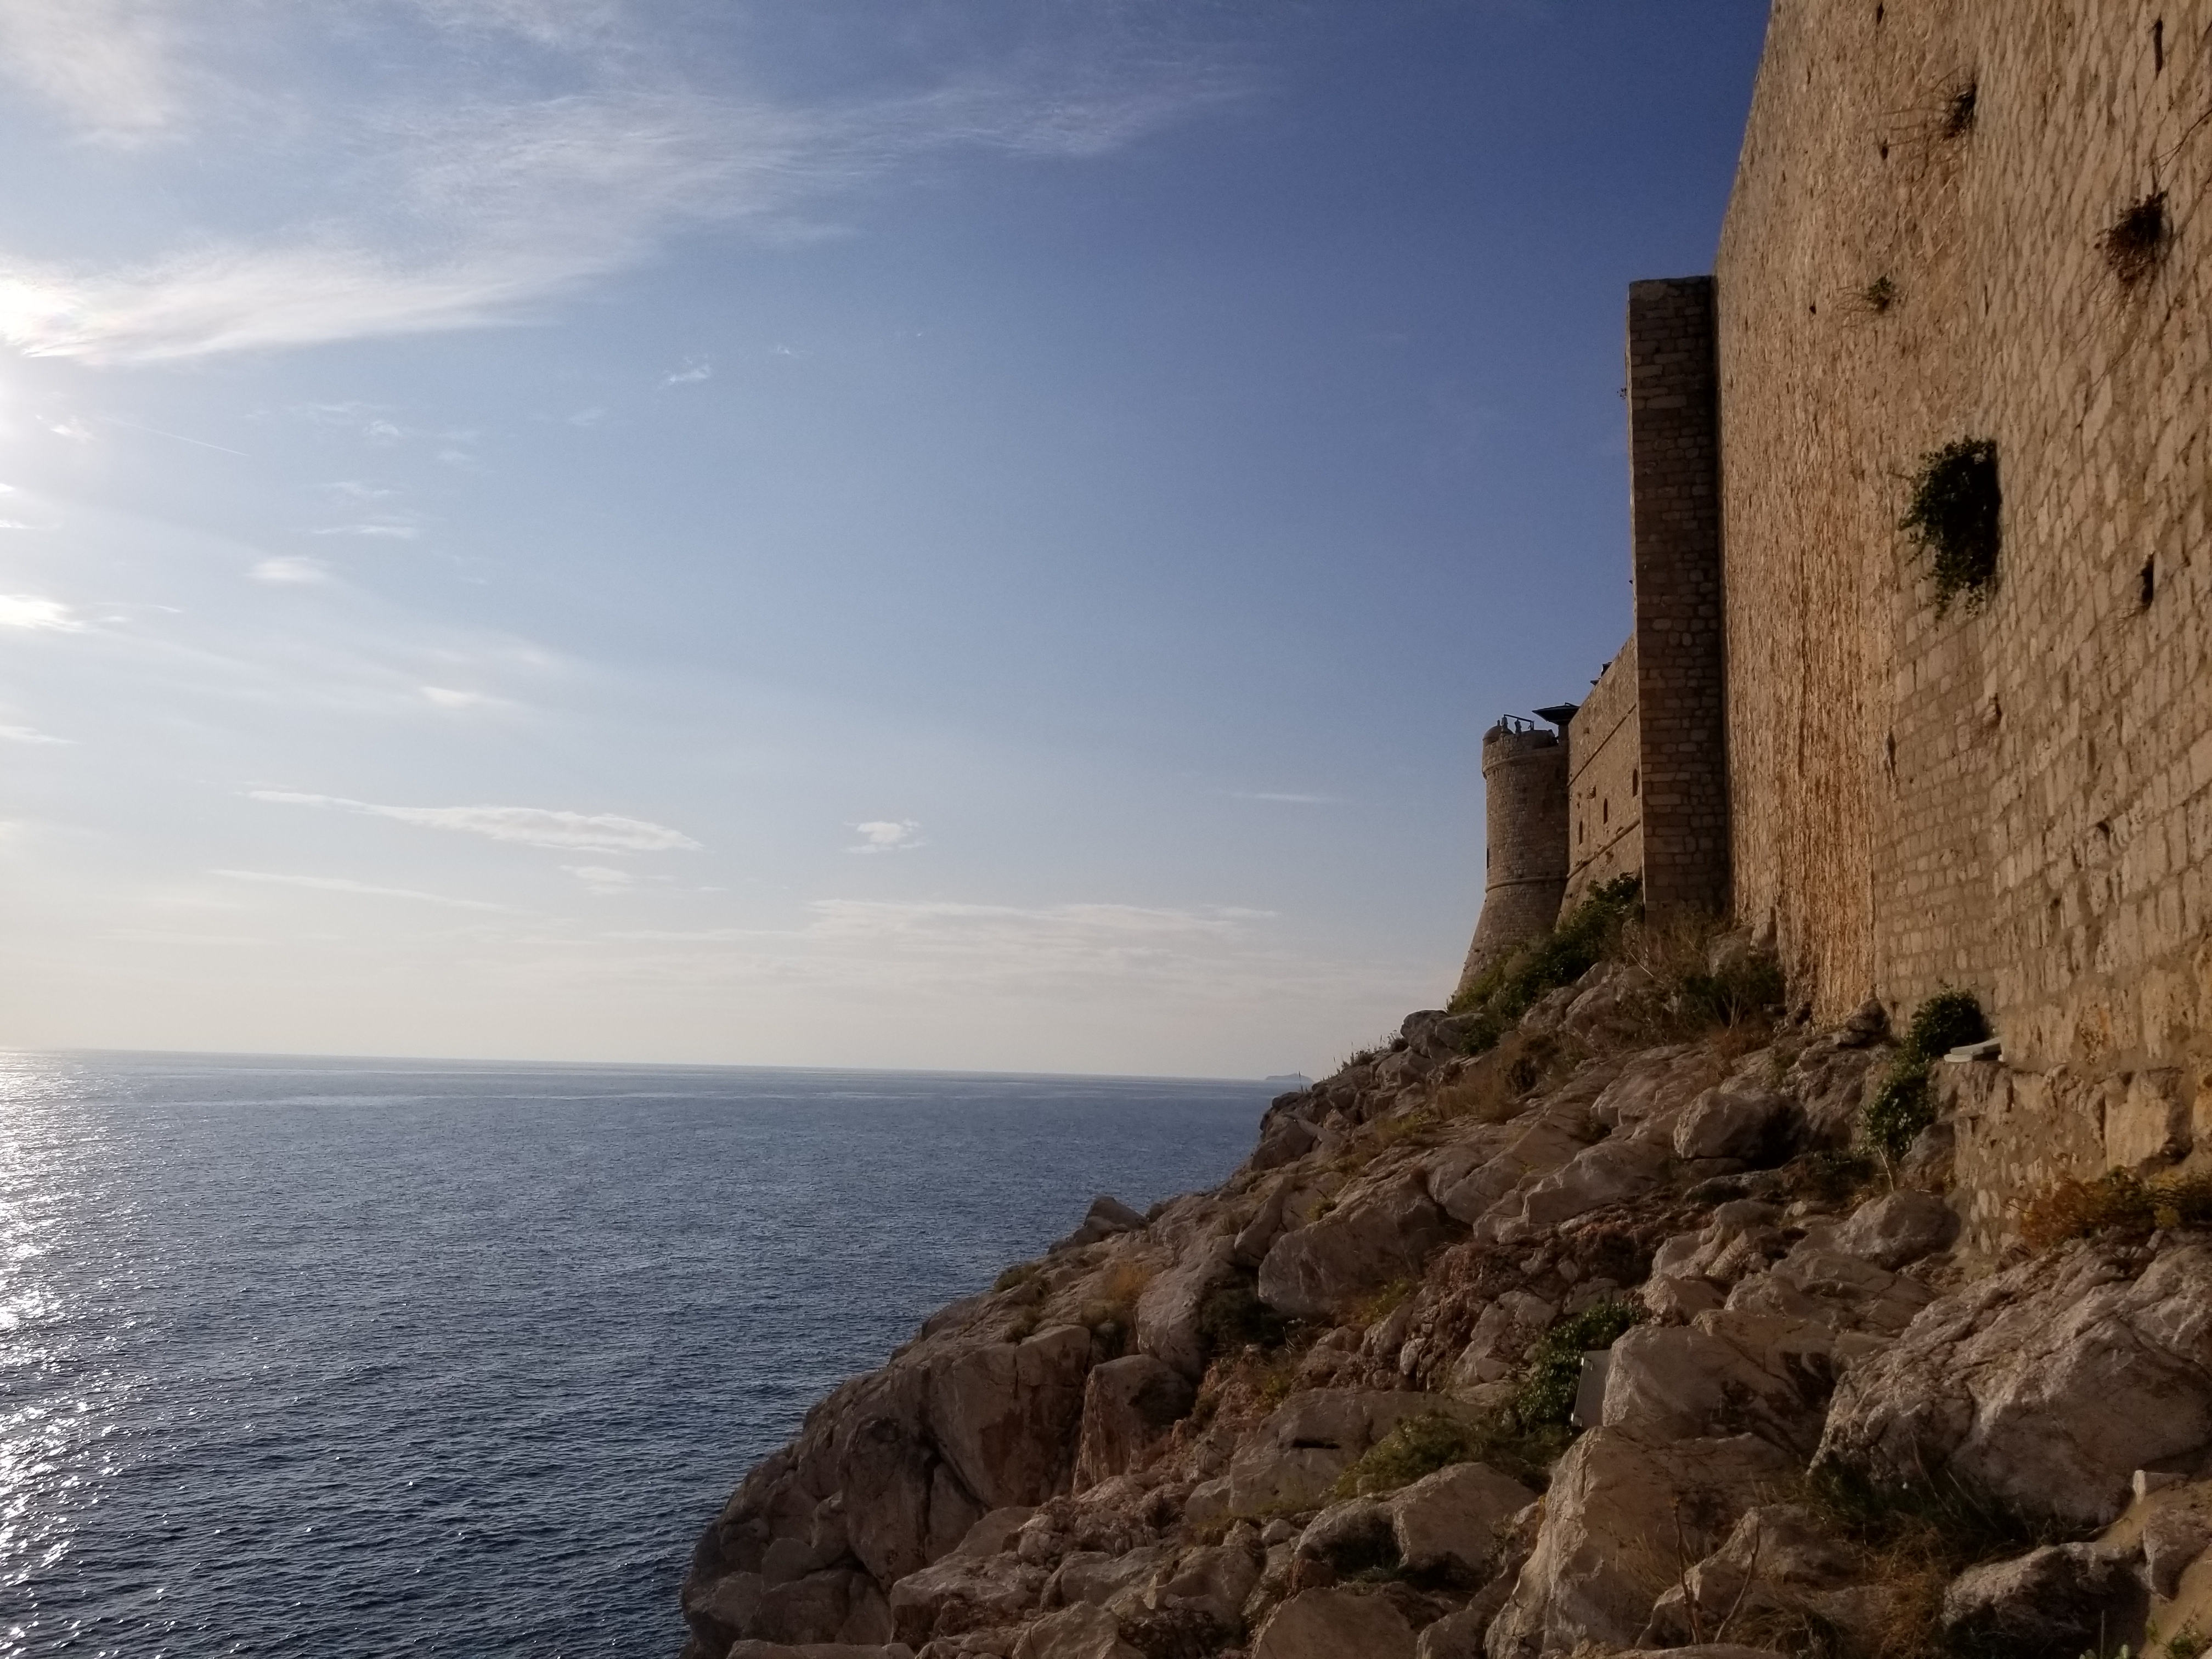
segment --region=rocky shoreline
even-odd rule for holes
[[[1867,1151],[1864,1117],[1897,1049],[1879,1004],[1832,1029],[1710,994],[1751,959],[1746,940],[1726,937],[1674,955],[1618,951],[1501,1026],[1495,1009],[1414,1014],[1392,1043],[1270,1107],[1254,1155],[1222,1186],[1135,1212],[1106,1198],[1050,1253],[933,1316],[881,1369],[843,1384],[811,1411],[798,1439],[757,1466],[701,1538],[682,1594],[690,1659],[1534,1659],[1537,1655],[1847,1656],[2199,1654],[2211,1623],[2212,1238],[2177,1227],[2095,1231],[1978,1256],[1961,1247],[1945,1092],[1901,1158]]]

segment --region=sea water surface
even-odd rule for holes
[[[693,1540],[749,1464],[791,1435],[808,1405],[841,1378],[879,1363],[926,1314],[1072,1228],[1098,1191],[1138,1206],[1220,1179],[1249,1148],[1266,1085],[1144,1079],[73,1054],[0,1055],[0,1656],[529,1656],[529,1659],[672,1659],[683,1640],[676,1589]]]

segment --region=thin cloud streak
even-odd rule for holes
[[[506,914],[519,914],[512,907],[405,889],[370,884],[344,878],[320,877],[216,868],[210,872],[222,878],[252,884],[281,885],[357,896],[418,902],[448,908]]]
[[[701,850],[702,843],[678,830],[647,821],[611,814],[586,814],[565,810],[495,805],[424,807],[382,805],[321,794],[273,790],[248,790],[248,799],[276,804],[302,805],[392,819],[413,825],[477,835],[496,841],[566,851],[642,852]]]

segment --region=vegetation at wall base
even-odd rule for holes
[[[1951,604],[1962,599],[1968,611],[1979,610],[1996,585],[2001,541],[2001,493],[1996,446],[1992,439],[1963,439],[1923,455],[1914,477],[1908,509],[1899,523],[1925,561],[1935,588],[1938,617],[1947,614]]]
[[[1862,1133],[1866,1144],[1888,1160],[1901,1158],[1920,1132],[1932,1123],[1936,1115],[1932,1087],[1932,1066],[1953,1048],[1986,1039],[1990,1028],[1972,992],[1946,987],[1934,993],[1916,1009],[1899,1051],[1862,1118]]]
[[[1510,1026],[1547,992],[1573,982],[1613,951],[1626,926],[1640,914],[1641,878],[1631,873],[1598,884],[1549,933],[1523,945],[1490,969],[1449,1004],[1452,1013],[1478,1012],[1481,1018],[1466,1045],[1469,1052],[1480,1053],[1494,1047]]]
[[[2040,1251],[2072,1240],[2110,1232],[2138,1241],[2161,1229],[2212,1227],[2212,1177],[2187,1176],[2147,1182],[2124,1170],[2112,1170],[2093,1181],[2063,1180],[2026,1206],[2021,1216],[2021,1236],[2029,1247]]]

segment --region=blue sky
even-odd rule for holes
[[[1765,19],[1758,0],[0,0],[0,1043],[1244,1075],[1322,1067],[1447,991],[1480,903],[1480,730],[1499,713],[1577,696],[1627,630],[1620,323],[1628,281],[1709,268]]]

